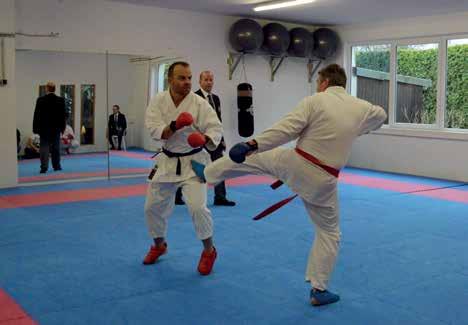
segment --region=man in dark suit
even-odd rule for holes
[[[40,134],[40,158],[41,164],[40,169],[40,173],[46,173],[48,169],[49,154],[50,152],[53,169],[56,171],[61,170],[60,157],[60,134],[65,131],[66,123],[66,115],[65,102],[63,98],[55,95],[55,84],[49,81],[46,85],[46,94],[38,98],[36,104],[33,121],[33,133]]]
[[[108,135],[110,145],[112,150],[116,150],[113,142],[112,137],[116,135],[118,138],[118,150],[121,150],[122,138],[125,134],[126,129],[127,125],[126,119],[124,114],[120,113],[120,109],[119,105],[114,105],[112,109],[114,113],[109,116],[108,127],[109,132]]]
[[[203,71],[200,75],[200,81],[199,79],[200,89],[195,92],[195,93],[208,101],[211,106],[215,111],[220,121],[221,121],[221,117],[220,100],[218,96],[212,93],[212,89],[214,84],[214,74],[210,71]],[[214,190],[215,192],[214,205],[229,206],[234,206],[235,202],[231,201],[226,198],[226,192],[225,183],[224,181],[215,186]],[[212,162],[223,156],[223,152],[226,148],[225,142],[223,137],[218,147],[213,151],[211,151],[205,148],[210,154]],[[179,205],[185,204],[182,198],[182,194],[180,189],[177,190],[175,202],[178,206]]]

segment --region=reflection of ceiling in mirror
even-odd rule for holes
[[[158,60],[166,58],[163,56],[152,57],[144,56],[131,56],[129,60],[129,61],[133,63],[142,62],[143,62]]]
[[[394,0],[390,1],[386,0],[317,0],[310,4],[279,10],[260,12],[254,12],[253,7],[261,3],[272,2],[263,0],[146,0],[108,0],[110,1],[165,8],[205,12],[234,16],[245,16],[310,24],[328,24],[333,25],[374,22],[384,20],[456,13],[468,11],[468,1],[454,0]]]

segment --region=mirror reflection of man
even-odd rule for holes
[[[66,124],[66,117],[65,102],[63,98],[56,95],[55,94],[56,85],[52,82],[48,82],[45,87],[46,94],[38,98],[36,104],[33,121],[33,133],[40,135],[40,159],[41,163],[40,168],[40,173],[46,173],[48,169],[49,159],[49,155],[50,153],[53,169],[56,171],[62,170],[60,159],[60,135],[65,130]]]
[[[112,137],[117,135],[118,139],[118,150],[121,150],[122,140],[126,130],[127,126],[126,118],[124,114],[120,113],[120,109],[119,105],[113,105],[113,114],[110,115],[108,123],[109,137],[108,135],[110,145],[112,150],[115,150],[115,146]]]
[[[214,82],[214,75],[212,71],[208,71],[201,72],[199,81],[200,89],[195,92],[195,93],[208,101],[210,105],[215,111],[220,121],[222,121],[221,116],[221,109],[220,100],[217,95],[212,93]],[[226,198],[226,190],[225,183],[226,182],[222,181],[214,187],[215,196],[214,199],[214,205],[227,206],[235,206],[235,202],[231,201]],[[223,153],[226,149],[224,138],[223,138],[217,148],[213,151],[207,150],[210,154],[212,162],[213,161],[223,157]],[[180,188],[176,194],[176,198],[175,203],[179,205],[185,204],[182,198],[182,194]]]

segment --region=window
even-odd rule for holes
[[[39,85],[39,97],[41,97],[45,95],[46,93],[46,85]]]
[[[389,85],[390,75],[389,71],[390,59],[390,45],[371,45],[367,46],[357,46],[352,48],[352,66],[351,89],[353,95],[357,97],[371,102],[384,108],[388,116],[389,90]]]
[[[468,129],[468,38],[464,39],[448,40],[447,53],[447,72],[446,95],[445,128]]]
[[[390,128],[423,129],[446,131],[453,129],[464,132],[468,131],[468,36],[463,36],[456,38],[439,36],[415,40],[408,39],[388,41],[380,44],[351,44],[348,63],[350,79],[350,91],[352,95],[383,107],[388,114],[388,124]]]
[[[424,124],[436,124],[437,98],[437,84],[438,62],[438,44],[418,44],[416,45],[397,46],[397,86],[396,91],[397,95],[396,114],[396,122],[401,123]]]
[[[86,84],[81,86],[81,145],[87,145],[94,144],[94,131],[95,97],[95,90],[96,86],[93,84]]]
[[[168,63],[163,63],[159,65],[158,82],[158,92],[160,92],[168,90],[169,86],[168,83],[168,70],[172,62]]]
[[[74,101],[75,93],[75,85],[61,85],[60,88],[60,96],[64,98],[65,102],[66,111],[67,117],[67,125],[69,125],[74,129],[75,129],[74,122],[74,109],[75,99]]]
[[[174,62],[170,61],[171,62],[164,62],[154,65],[151,70],[151,83],[150,98],[152,98],[156,93],[164,91],[169,89],[168,80],[168,70],[170,65]]]

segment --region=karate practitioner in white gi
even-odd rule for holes
[[[152,177],[148,187],[145,208],[145,214],[149,232],[154,242],[142,263],[147,264],[154,264],[159,257],[167,252],[166,236],[168,220],[174,208],[174,200],[176,191],[180,186],[194,224],[197,237],[203,242],[204,249],[199,262],[198,271],[203,275],[208,275],[211,271],[215,261],[217,253],[212,241],[213,231],[213,223],[211,214],[206,205],[207,187],[206,183],[202,183],[192,170],[191,160],[205,164],[211,161],[210,155],[203,149],[203,145],[212,150],[216,149],[222,139],[222,126],[215,112],[206,100],[191,92],[191,80],[192,76],[190,66],[184,62],[174,62],[168,71],[169,90],[156,95],[147,108],[145,120],[145,124],[152,138],[156,140],[163,140],[163,152],[157,156],[157,169]]]
[[[239,143],[230,149],[230,158],[225,157],[212,163],[197,173],[201,177],[205,176],[207,182],[215,184],[225,179],[250,174],[265,174],[274,176],[289,186],[302,200],[315,227],[315,239],[309,256],[305,277],[312,285],[309,301],[316,306],[332,303],[339,300],[339,296],[327,290],[328,282],[336,261],[340,239],[339,212],[337,196],[337,185],[339,170],[344,167],[348,159],[354,139],[361,135],[380,128],[386,119],[386,113],[381,107],[372,105],[368,102],[349,95],[346,91],[346,73],[337,63],[320,70],[317,82],[317,93],[302,100],[294,110],[274,125],[246,143]],[[278,147],[297,138],[296,149]]]

